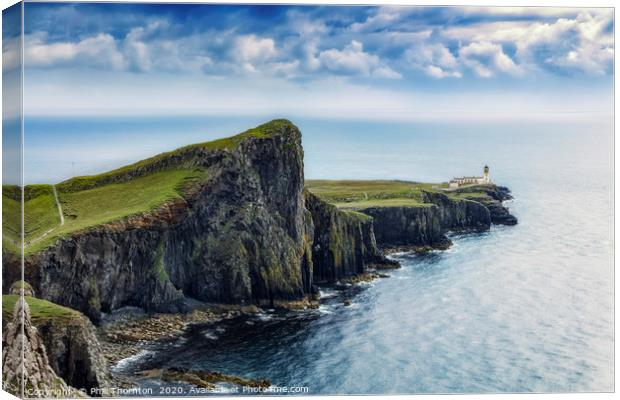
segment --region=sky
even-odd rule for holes
[[[181,4],[25,3],[25,90],[24,107],[26,117],[139,116],[243,116],[280,115],[285,117],[421,121],[548,120],[597,119],[613,116],[613,9],[426,7],[185,5]],[[18,39],[4,37],[3,66],[5,72],[19,66]]]

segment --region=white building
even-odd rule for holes
[[[467,177],[453,178],[449,183],[449,188],[456,188],[467,185],[483,184],[487,184],[491,183],[489,173],[489,168],[486,164],[483,170],[483,176],[479,177]]]

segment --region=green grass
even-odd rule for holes
[[[41,236],[45,233],[57,227],[60,223],[60,217],[58,212],[51,185],[32,185],[26,187],[24,193],[24,233],[26,244],[30,240]],[[8,251],[19,252],[19,247],[21,231],[20,227],[21,223],[21,210],[19,201],[7,196],[3,196],[3,244]]]
[[[234,136],[213,141],[186,146],[173,151],[164,153],[112,171],[97,175],[76,177],[60,183],[56,187],[66,223],[60,227],[60,218],[51,185],[27,185],[24,190],[24,225],[25,253],[30,254],[39,251],[52,244],[59,238],[87,228],[123,219],[132,215],[152,211],[167,202],[187,195],[194,183],[208,179],[206,170],[196,168],[196,157],[204,156],[203,151],[232,151],[244,140],[250,138],[269,138],[276,134],[293,131],[294,125],[289,121],[281,119],[271,121]],[[3,185],[3,248],[19,254],[21,211],[20,207],[21,191],[16,185]]]
[[[11,252],[18,254],[20,253],[21,219],[21,208],[19,200],[15,200],[15,199],[6,195],[3,189],[2,204],[2,234],[3,238],[2,243],[4,249]]]
[[[347,210],[362,210],[367,208],[378,207],[429,207],[433,204],[425,203],[415,199],[399,198],[394,198],[392,199],[375,200],[361,201],[337,203],[332,203],[340,209]]]
[[[70,319],[78,317],[81,315],[79,312],[56,304],[48,301],[36,298],[25,296],[26,301],[29,306],[32,320],[36,322],[44,320],[57,318]],[[12,320],[15,303],[18,301],[19,295],[2,295],[2,304],[3,320],[8,321]]]
[[[419,207],[432,206],[424,201],[423,192],[435,192],[442,193],[455,200],[483,198],[488,196],[479,186],[475,185],[452,191],[444,191],[443,188],[447,188],[447,184],[440,184],[400,181],[378,180],[306,180],[305,185],[310,192],[343,210],[360,210],[372,207],[395,207],[402,206]]]
[[[415,182],[378,180],[373,181],[341,180],[307,180],[304,185],[311,192],[324,200],[344,209],[359,209],[371,207],[392,206],[424,206],[422,191],[433,191],[435,184]]]
[[[76,192],[58,192],[66,223],[61,227],[58,220],[53,231],[44,237],[37,236],[33,234],[27,235],[25,253],[29,254],[41,250],[51,244],[60,237],[91,227],[123,219],[132,215],[152,211],[167,202],[184,196],[188,187],[194,182],[205,179],[207,175],[205,171],[195,170],[170,170],[155,173],[126,182],[106,185]],[[46,217],[51,219],[53,214],[58,218],[57,207],[53,204],[53,208],[48,208],[48,213]]]
[[[149,173],[163,160],[173,158],[182,159],[184,155],[190,155],[202,150],[208,150],[212,151],[221,150],[233,151],[244,139],[251,137],[258,138],[269,138],[275,133],[287,128],[293,127],[292,123],[287,120],[280,119],[271,121],[234,136],[207,142],[185,146],[169,152],[166,152],[108,172],[91,176],[81,176],[72,178],[57,185],[57,189],[64,192],[71,192],[88,189],[114,182],[133,179],[137,175],[145,175]],[[162,169],[169,169],[169,167],[159,168]]]
[[[36,193],[25,198],[24,217],[24,234],[26,239],[38,237],[42,235],[46,232],[54,228],[60,224],[60,218],[53,193],[52,185],[37,185]],[[26,194],[30,186],[26,186]]]

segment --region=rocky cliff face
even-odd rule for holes
[[[374,229],[377,242],[381,247],[388,248],[404,247],[419,248],[429,247],[436,248],[448,248],[451,242],[445,235],[446,230],[442,224],[442,213],[437,205],[426,205],[418,207],[408,206],[378,207],[370,207],[359,211],[373,217]]]
[[[234,148],[192,149],[159,160],[153,168],[166,168],[172,165],[197,166],[208,169],[209,178],[186,199],[165,205],[154,213],[132,217],[127,220],[90,229],[60,240],[56,244],[26,260],[26,275],[40,297],[84,312],[96,322],[100,314],[127,305],[139,306],[148,310],[169,311],[182,311],[185,296],[205,301],[242,304],[273,304],[277,300],[303,300],[312,290],[311,232],[303,195],[303,154],[300,131],[287,121],[274,121],[264,127],[265,135],[244,137]]]
[[[445,248],[451,243],[444,234],[450,230],[487,230],[490,223],[511,223],[511,217],[500,203],[508,194],[498,187],[482,201],[454,201],[441,194],[427,194],[427,204],[419,207],[380,207],[363,209],[362,213],[342,211],[309,194],[304,194],[303,154],[300,131],[288,121],[276,120],[255,129],[259,134],[241,135],[218,144],[189,146],[154,158],[131,168],[121,169],[122,173],[104,174],[98,179],[77,179],[69,184],[84,190],[96,185],[130,181],[134,178],[173,168],[200,169],[208,177],[198,183],[182,198],[167,203],[153,211],[73,233],[40,252],[28,256],[25,261],[25,277],[39,297],[83,312],[97,324],[101,314],[125,306],[137,306],[149,311],[177,312],[185,311],[188,297],[208,302],[273,306],[289,302],[304,302],[314,294],[314,282],[329,282],[364,272],[369,263],[389,263],[376,248],[397,246]],[[6,258],[4,277],[20,276],[19,258]]]
[[[453,200],[443,193],[429,192],[423,192],[423,198],[425,203],[433,204],[438,207],[441,223],[444,230],[457,231],[484,231],[490,229],[491,223],[491,214],[489,209],[479,202],[465,199],[461,200]]]
[[[3,389],[19,397],[57,398],[78,397],[84,397],[82,393],[65,383],[54,371],[50,365],[43,341],[36,327],[32,324],[29,306],[21,297],[15,304],[12,321],[5,325],[3,335],[3,353],[2,357]]]
[[[423,192],[423,203],[419,206],[370,207],[359,211],[373,217],[376,240],[380,247],[391,248],[436,249],[444,249],[450,246],[451,242],[446,236],[447,232],[485,231],[491,228],[491,224],[500,224],[513,225],[517,223],[517,219],[509,213],[508,209],[503,206],[502,201],[512,199],[507,188],[490,185],[483,188],[477,187],[471,190],[477,191],[484,190],[486,195],[473,196],[466,199],[457,199],[451,198],[445,194],[436,192]]]
[[[108,388],[112,387],[105,358],[95,333],[94,325],[84,316],[79,316],[70,320],[50,319],[36,324],[47,351],[47,356],[51,367],[66,383],[75,388],[82,389],[89,395],[92,388]]]
[[[470,200],[477,202],[485,206],[489,211],[492,224],[511,225],[515,225],[518,223],[517,218],[510,214],[509,209],[502,204],[502,202],[513,198],[508,188],[502,186],[490,185],[486,186],[479,187],[468,189],[466,188],[459,191],[463,193],[476,192],[483,191],[486,196],[477,195],[469,197]]]
[[[312,246],[312,253],[314,268],[314,282],[333,282],[337,280],[366,272],[368,264],[390,264],[394,263],[385,258],[377,247],[374,231],[373,221],[371,217],[357,212],[338,210],[335,206],[328,204],[311,193],[306,192],[306,205],[311,214],[314,230],[314,238]]]

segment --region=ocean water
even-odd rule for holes
[[[450,250],[423,255],[397,254],[403,268],[389,272],[390,277],[355,287],[323,287],[323,305],[317,310],[282,314],[274,311],[250,318],[241,318],[216,327],[198,325],[174,343],[123,364],[120,374],[146,368],[178,366],[209,369],[249,377],[266,377],[278,386],[307,386],[310,394],[525,392],[613,391],[613,309],[614,305],[613,224],[613,127],[608,123],[512,123],[508,124],[384,123],[296,120],[304,135],[306,178],[393,178],[426,181],[444,181],[455,175],[477,174],[488,163],[493,181],[511,188],[515,199],[507,204],[520,223],[513,227],[494,227],[487,233],[455,236]],[[226,135],[254,120],[194,122],[191,129],[173,123],[157,128],[159,141],[145,144],[149,151],[173,143],[196,141],[202,129],[215,128]],[[67,163],[57,167],[43,157],[30,165],[31,177],[56,179],[69,175]],[[31,150],[37,152],[37,138],[54,124],[32,123]],[[115,156],[111,149],[98,168],[124,162],[138,155]],[[132,140],[150,130],[139,124],[128,137]],[[70,152],[72,143],[61,138],[52,142]],[[78,140],[88,154],[87,134]],[[178,131],[192,132],[186,137],[173,136]],[[47,165],[49,175],[38,172],[41,165]],[[352,306],[343,306],[344,299],[351,299]],[[109,128],[111,137],[119,131]],[[141,383],[158,386],[158,382]]]

